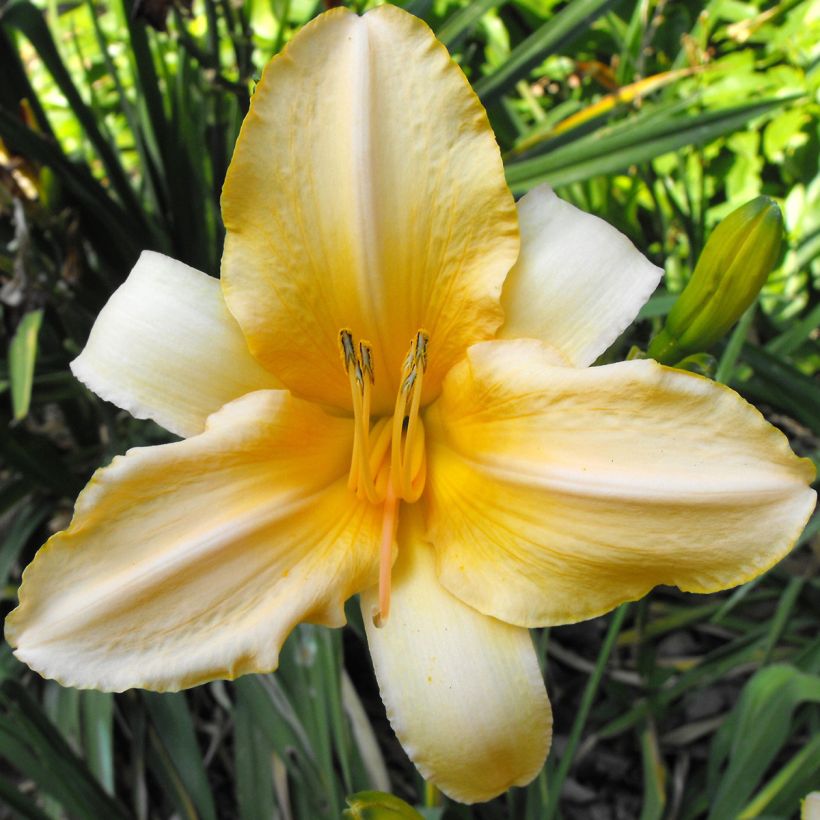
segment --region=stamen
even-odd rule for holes
[[[380,501],[377,494],[370,467],[370,416],[371,394],[374,377],[372,357],[372,349],[368,342],[362,341],[359,346],[360,357],[356,355],[356,350],[351,331],[343,328],[340,332],[340,344],[344,365],[349,378],[354,415],[354,434],[353,451],[348,482],[349,489],[354,490],[358,497],[366,497],[372,504]]]
[[[394,410],[393,425],[391,469],[391,478],[401,497],[407,500],[412,497],[418,499],[420,491],[413,483],[413,477],[417,475],[414,468],[412,454],[415,448],[420,429],[419,414],[423,385],[423,378],[427,365],[427,352],[429,337],[425,331],[419,330],[413,340],[403,365],[399,392]],[[403,438],[406,423],[406,433]]]
[[[356,355],[352,332],[348,328],[344,328],[339,331],[340,343],[343,361],[346,372],[349,372],[351,366],[357,363]]]
[[[407,489],[402,491],[402,499],[409,503],[414,503],[420,498],[424,488],[426,477],[426,453],[424,428],[422,424],[409,447],[405,444],[405,470],[409,466],[409,473],[411,477]]]
[[[391,444],[391,427],[388,419],[382,417],[374,426],[370,438],[370,470],[377,483],[377,491],[380,497],[384,497],[386,486],[387,475],[385,471],[379,472],[379,468],[382,464]]]
[[[369,342],[362,340],[359,345],[360,358],[362,367],[369,379],[371,386],[375,383],[374,370],[372,352],[372,347]]]
[[[344,328],[339,331],[340,349],[345,370],[351,378],[351,391],[353,396],[354,410],[355,414],[356,392],[353,388],[352,375],[358,366],[352,332],[348,329]],[[354,423],[354,436],[352,457],[348,480],[348,488],[352,491],[356,492],[359,481],[360,441],[359,424]]]
[[[423,378],[427,363],[427,349],[428,335],[423,331],[419,331],[416,336],[413,374],[415,378],[410,390],[413,390],[409,415],[402,469],[402,496],[407,499],[413,494],[412,480],[414,475],[413,466],[413,452],[419,427],[419,412],[423,386]]]
[[[415,355],[416,363],[421,366],[421,371],[426,371],[427,367],[427,349],[429,340],[429,336],[425,330],[418,330],[415,345]]]
[[[415,382],[415,343],[411,343],[411,347],[403,363],[399,389],[394,408],[391,453],[391,479],[393,486],[402,489],[402,436],[404,429],[404,423],[411,391]]]
[[[418,500],[423,489],[426,472],[426,456],[424,450],[424,428],[419,417],[425,372],[427,367],[429,335],[420,329],[413,338],[403,363],[392,421],[381,419],[370,429],[371,405],[375,380],[373,352],[370,344],[363,340],[356,346],[351,330],[342,329],[339,336],[342,358],[350,383],[354,420],[354,438],[348,487],[360,499],[383,504],[389,483],[396,498],[410,502]],[[382,468],[388,449],[390,453],[389,467],[385,472]]]

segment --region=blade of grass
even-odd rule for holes
[[[772,665],[758,671],[745,686],[736,709],[720,730],[711,750],[709,765],[710,774],[710,808],[708,820],[736,817],[743,809],[757,784],[788,738],[794,710],[804,701],[820,702],[820,678],[802,673],[793,667],[784,665]],[[723,770],[723,759],[729,762]]]
[[[145,700],[153,725],[162,744],[174,766],[185,789],[190,796],[197,809],[198,816],[204,820],[216,820],[216,811],[200,749],[197,740],[192,718],[185,696],[181,693],[171,693],[159,694],[145,691],[142,695]]]
[[[238,811],[240,820],[268,820],[276,815],[273,782],[273,751],[270,744],[258,728],[254,713],[250,710],[246,699],[241,698],[236,701],[234,712],[234,758],[235,788]]]
[[[43,713],[39,706],[17,681],[6,680],[0,687],[0,755],[13,762],[25,776],[31,777],[43,791],[57,799],[69,815],[80,817],[104,817],[111,820],[128,820],[129,814],[122,805],[104,792],[96,780]]]
[[[0,541],[0,580],[5,581],[9,576],[11,569],[25,546],[33,534],[49,516],[53,509],[50,503],[32,499],[26,501],[17,508],[14,517]]]
[[[0,136],[17,152],[52,169],[76,203],[84,222],[85,231],[94,237],[96,249],[109,260],[115,268],[127,270],[136,258],[144,245],[137,234],[130,230],[131,220],[117,202],[112,199],[101,185],[91,174],[87,167],[67,158],[53,141],[27,127],[13,114],[0,107]]]
[[[544,155],[507,165],[507,181],[514,193],[523,193],[538,184],[545,182],[555,186],[568,184],[594,176],[622,171],[630,165],[646,161],[689,145],[708,142],[744,126],[751,120],[784,104],[788,98],[778,98],[687,116],[662,117],[641,115],[632,118],[616,129],[601,129]]]
[[[450,48],[457,43],[463,34],[481,18],[486,13],[502,4],[503,0],[474,0],[460,8],[448,17],[436,31],[436,38]]]
[[[773,652],[780,638],[793,611],[799,595],[805,583],[805,577],[792,577],[782,593],[776,610],[771,620],[770,628],[766,639],[764,655],[762,663],[765,665],[771,662]]]
[[[559,121],[547,127],[540,124],[523,137],[514,147],[510,154],[514,156],[531,150],[541,143],[554,137],[575,129],[621,107],[626,106],[678,80],[689,76],[696,71],[703,70],[702,67],[693,67],[683,70],[664,72],[640,80],[625,86]]]
[[[112,693],[90,690],[81,692],[81,708],[83,747],[88,767],[108,794],[113,795],[115,781],[114,770],[115,766],[113,742],[113,714],[114,702]]]
[[[598,738],[607,738],[616,736],[632,728],[643,719],[652,714],[655,709],[666,708],[677,700],[685,693],[699,686],[705,686],[737,668],[759,660],[762,652],[763,633],[767,628],[766,624],[714,652],[693,668],[681,674],[669,685],[656,694],[654,704],[646,700],[641,700],[621,714],[614,718],[597,732]]]
[[[315,752],[317,765],[331,817],[337,817],[342,810],[343,792],[335,769],[333,735],[330,698],[327,690],[330,683],[326,678],[322,656],[320,631],[317,627],[303,623],[297,628],[283,649],[283,655],[289,662],[282,665],[279,674],[286,679],[287,688],[295,711],[310,740],[311,745]]]
[[[50,137],[54,135],[39,99],[32,86],[17,50],[14,46],[10,37],[0,24],[0,64],[3,68],[3,76],[4,82],[0,84],[0,106],[14,112],[20,105],[25,100],[33,113],[37,128]]]
[[[815,733],[801,750],[790,759],[757,793],[754,797],[739,813],[738,820],[748,820],[771,812],[772,816],[787,815],[805,795],[816,788],[820,771],[820,733]]]
[[[341,692],[343,706],[350,721],[353,736],[368,777],[368,787],[379,791],[390,792],[390,782],[387,770],[377,739],[370,721],[351,681],[346,671],[342,669]]]
[[[812,332],[820,326],[820,303],[818,303],[802,318],[790,324],[787,330],[764,346],[769,353],[781,356],[787,356],[795,352],[804,341],[809,338]]]
[[[666,804],[666,784],[667,774],[659,748],[657,735],[651,721],[646,726],[640,733],[640,740],[643,768],[643,804],[640,820],[662,820]]]
[[[21,793],[14,784],[0,776],[0,805],[2,805],[16,817],[22,820],[52,820],[49,815],[40,810],[35,803]]]
[[[753,369],[758,377],[765,383],[775,389],[773,396],[775,404],[811,428],[816,433],[820,433],[820,385],[781,358],[755,345],[747,343],[742,347],[742,357]],[[732,386],[742,390],[747,386],[742,382],[733,382]]]
[[[127,122],[140,162],[140,167],[144,170],[143,177],[146,189],[151,199],[154,213],[159,214],[161,210],[156,188],[156,174],[152,173],[154,162],[146,146],[138,114],[134,106],[129,99],[125,86],[116,65],[109,52],[109,44],[100,22],[93,0],[86,0],[88,10],[99,51],[102,56],[108,75],[112,79],[117,93],[118,103]]]
[[[154,726],[150,726],[147,733],[148,737],[146,752],[147,761],[151,771],[158,781],[161,787],[161,792],[176,809],[173,816],[180,817],[184,820],[199,820],[196,807],[175,765]]]
[[[543,25],[516,47],[512,51],[506,61],[494,71],[478,80],[474,85],[475,93],[485,102],[492,100],[503,92],[537,63],[564,46],[580,33],[585,30],[613,4],[613,0],[575,0],[550,18]]]
[[[311,741],[276,676],[245,676],[234,683],[237,699],[246,701],[248,710],[255,716],[256,724],[265,736],[276,754],[285,764],[290,775],[298,785],[297,792],[319,804],[316,808],[317,817],[325,814],[324,796],[326,789],[317,764]]]
[[[3,8],[0,20],[4,26],[10,26],[21,32],[32,44],[62,93],[103,163],[113,188],[127,212],[131,215],[131,230],[147,240],[149,231],[138,199],[123,168],[116,150],[101,132],[93,111],[84,102],[60,56],[42,12],[27,0],[12,0]]]
[[[341,687],[341,657],[340,632],[324,629],[317,632],[319,648],[317,654],[318,668],[322,689],[326,696],[326,701],[329,727],[337,760],[340,766],[344,791],[348,793],[353,790],[351,753],[352,747],[349,728],[342,704]]]
[[[618,608],[612,615],[607,633],[598,655],[595,668],[587,683],[564,751],[554,776],[548,784],[548,798],[544,813],[544,820],[552,820],[557,814],[560,797],[563,784],[571,768],[576,751],[590,711],[602,679],[607,662],[616,642],[630,607],[626,604]]]
[[[744,312],[733,331],[727,344],[720,358],[714,377],[715,381],[726,384],[731,382],[736,363],[753,321],[756,311],[756,302]]]

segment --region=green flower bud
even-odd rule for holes
[[[367,791],[350,795],[346,799],[349,808],[345,809],[342,814],[344,820],[423,820],[422,815],[402,800],[390,794],[376,791]]]
[[[755,299],[779,257],[783,228],[782,216],[778,205],[768,197],[760,196],[730,213],[713,231],[698,261],[692,277],[670,312],[663,330],[652,340],[648,350],[649,356],[663,363],[672,364],[695,352],[707,350],[730,329]]]

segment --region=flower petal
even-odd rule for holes
[[[280,646],[294,625],[304,620],[335,626],[344,624],[343,601],[377,578],[378,511],[353,497],[345,485],[353,429],[351,421],[332,417],[282,391],[259,391],[232,402],[210,418],[205,433],[181,442],[133,450],[96,474],[78,499],[72,525],[47,542],[24,573],[19,606],[6,620],[6,636],[19,658],[41,674],[71,686],[117,691],[132,687],[171,691],[216,678],[270,670],[276,666]]]
[[[388,717],[403,746],[424,777],[454,799],[466,803],[489,800],[514,785],[526,785],[542,768],[550,744],[552,717],[538,661],[528,631],[480,614],[448,593],[436,580],[433,551],[425,540],[418,509],[402,508],[398,558],[394,567],[390,617],[381,629],[373,625],[371,613],[377,606],[378,592],[375,588],[362,593],[361,602],[370,649]]]
[[[519,201],[518,210],[521,235],[521,254],[505,283],[501,301],[507,319],[498,336],[502,338],[536,338],[558,348],[578,367],[590,365],[627,328],[657,286],[664,270],[652,264],[634,247],[628,238],[603,220],[580,210],[557,197],[547,184],[532,190]]]
[[[505,182],[499,151],[484,111],[459,68],[423,21],[387,4],[358,17],[345,9],[332,10],[305,27],[267,67],[255,92],[224,185],[222,205],[227,234],[222,272],[226,301],[242,327],[254,355],[290,389],[304,397],[345,408],[350,406],[349,382],[339,362],[339,329],[346,328],[372,343],[377,374],[373,408],[380,413],[392,410],[404,357],[419,328],[430,332],[430,366],[425,379],[425,396],[435,395],[446,372],[472,342],[492,337],[502,320],[499,298],[504,277],[518,255],[516,209]]]
[[[635,361],[587,369],[553,367],[536,340],[489,342],[474,346],[446,380],[441,397],[427,412],[429,532],[437,551],[439,579],[452,593],[481,611],[523,627],[572,622],[602,614],[622,602],[639,598],[657,584],[673,584],[689,592],[711,592],[740,584],[762,573],[789,552],[814,507],[813,465],[791,453],[785,436],[733,391],[710,380],[648,361]]]
[[[280,383],[253,359],[237,323],[226,308],[217,280],[169,257],[146,250],[124,283],[112,296],[94,323],[86,348],[71,366],[75,376],[101,397],[116,404],[138,418],[150,418],[177,435],[192,436],[204,430],[206,417],[237,397],[259,389],[281,387]]]

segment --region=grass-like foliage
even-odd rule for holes
[[[676,818],[680,820],[798,816],[801,797],[820,786],[819,518],[814,516],[793,554],[765,576],[728,593],[699,599],[665,588],[602,619],[534,634],[555,711],[555,737],[548,765],[532,784],[477,808],[459,807],[426,789],[389,729],[370,665],[358,607],[348,607],[349,627],[334,632],[301,625],[289,639],[277,673],[209,684],[183,694],[77,692],[34,676],[0,645],[0,818],[215,818],[320,820],[340,817],[348,794],[369,790],[388,791],[416,805],[426,818]],[[217,275],[223,237],[218,194],[260,68],[325,4],[305,0],[197,0],[189,10],[180,0],[0,0],[0,316],[7,341],[0,367],[0,568],[4,613],[14,605],[21,570],[48,536],[67,524],[73,501],[94,469],[130,447],[168,441],[168,434],[97,399],[71,376],[67,363],[81,351],[95,316],[146,247]],[[820,455],[820,349],[820,187],[819,164],[820,20],[812,0],[682,2],[613,0],[410,0],[402,5],[427,21],[463,68],[490,115],[516,196],[547,180],[569,201],[617,226],[667,272],[663,286],[605,358],[618,361],[658,331],[717,222],[749,199],[764,193],[781,204],[787,230],[782,254],[759,299],[702,365],[758,405],[801,455]],[[388,808],[364,808],[357,817],[399,817]]]

